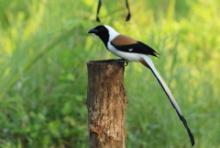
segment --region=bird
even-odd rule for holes
[[[175,110],[179,118],[182,122],[187,132],[192,145],[192,147],[195,143],[194,137],[181,110],[174,97],[171,91],[159,73],[154,64],[151,58],[151,56],[157,57],[158,56],[158,52],[146,44],[140,41],[136,40],[131,37],[121,34],[115,30],[115,29],[108,25],[99,25],[89,30],[88,33],[93,34],[94,34],[100,38],[108,50],[117,56],[129,62],[130,61],[139,62],[145,66],[150,69],[150,70],[153,74],[167,96],[168,99],[172,106]]]

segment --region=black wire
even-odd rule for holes
[[[99,0],[98,3],[97,11],[96,16],[96,20],[97,22],[101,22],[99,16],[100,9],[102,5],[102,0]]]
[[[100,17],[99,19],[99,14],[102,4],[102,0],[98,0],[98,4],[96,16],[96,20],[97,22],[101,22]],[[125,0],[125,3],[128,13],[125,20],[128,21],[130,20],[131,16],[131,14],[128,0]]]
[[[131,17],[131,14],[128,0],[125,0],[126,7],[128,12],[126,19],[126,21],[129,21]]]

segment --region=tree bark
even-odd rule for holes
[[[92,61],[87,64],[88,70],[88,94],[87,99],[88,117],[89,139],[89,148],[125,148],[125,112],[127,100],[125,93],[124,84],[124,62],[121,60],[107,60],[105,61]]]

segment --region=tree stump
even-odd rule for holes
[[[127,100],[125,93],[124,84],[124,61],[120,60],[107,60],[105,61],[92,61],[87,64],[88,70],[88,93],[87,99],[88,117],[89,139],[89,148],[125,148],[125,112]]]

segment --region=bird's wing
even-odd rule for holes
[[[134,40],[134,39],[124,35],[118,35],[118,36],[114,38],[111,42],[112,44],[120,46],[134,44],[135,44],[139,41]]]
[[[149,55],[157,56],[157,52],[149,46],[139,41],[137,41],[131,38],[124,35],[120,35],[118,36],[114,39],[111,42],[112,45],[117,49],[124,52],[134,53],[138,53],[142,54]]]
[[[143,61],[141,61],[141,63],[148,67],[152,72],[153,74],[156,78],[159,83],[166,94],[171,104],[175,110],[178,116],[182,122],[184,126],[185,127],[191,141],[191,144],[194,145],[195,141],[194,142],[194,137],[188,126],[187,122],[182,113],[180,108],[171,92],[169,88],[155,67],[152,61],[149,56],[144,56]]]

